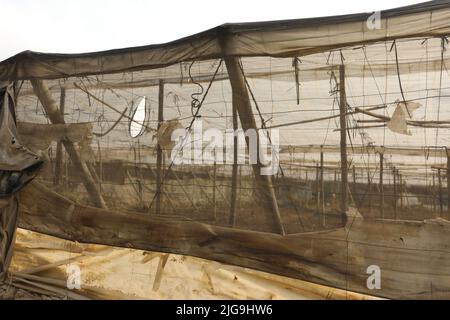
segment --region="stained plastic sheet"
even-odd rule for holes
[[[41,157],[45,164],[36,179],[19,193],[20,227],[74,241],[193,256],[291,277],[341,289],[390,298],[449,298],[449,184],[450,178],[447,131],[450,126],[448,60],[447,40],[449,7],[447,0],[382,12],[381,30],[365,30],[368,14],[286,22],[229,25],[165,45],[80,55],[53,55],[25,53],[0,63],[0,79],[14,81],[17,99],[14,109],[17,126],[18,141]],[[234,138],[226,139],[227,131],[250,129],[268,129],[272,140],[269,150],[278,150],[273,175],[261,175],[263,163],[250,163],[250,134],[237,139],[236,150],[244,151],[234,158]],[[175,161],[172,134],[177,128],[188,134],[181,161]],[[381,270],[381,288],[368,285],[371,270]],[[212,152],[210,136],[219,132],[221,146]],[[135,109],[145,99],[145,117],[136,117]],[[135,138],[130,129],[136,118],[142,129]],[[216,159],[205,159],[205,154],[216,154]]]

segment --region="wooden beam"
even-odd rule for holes
[[[439,201],[439,217],[442,217],[443,209],[443,205],[442,188],[442,181],[441,170],[439,167],[438,172],[438,181],[439,195],[438,193]]]
[[[213,198],[213,211],[214,221],[217,221],[217,209],[216,190],[216,177],[217,173],[216,154],[216,150],[214,150],[214,155],[213,174],[213,184],[212,188]],[[208,173],[209,175],[209,170]]]
[[[435,175],[436,174],[432,173],[432,208],[433,214],[432,218],[436,217],[435,216],[436,208],[436,188]]]
[[[409,120],[407,119],[405,120],[408,125],[419,127],[428,128],[450,128],[447,124],[450,122],[446,121],[421,121]],[[377,114],[357,107],[356,106],[355,111],[371,116],[377,119],[382,122],[387,122],[391,120],[391,118],[386,116]],[[369,120],[359,120],[358,122],[371,121]]]
[[[358,107],[356,107],[355,110],[356,111],[360,113],[362,113],[373,117],[379,119],[383,121],[388,121],[392,118],[382,115],[380,115]]]
[[[368,199],[368,203],[369,211],[371,214],[372,210],[372,195],[371,186],[372,180],[370,175],[371,173],[369,167],[367,170],[367,192],[366,192]],[[371,159],[367,160],[370,161],[370,160]]]
[[[441,125],[450,124],[450,121],[446,120],[437,121],[431,120],[431,121],[411,120],[407,120],[409,121],[413,122],[411,123],[426,125]],[[383,119],[357,119],[359,120],[355,120],[359,123],[381,123],[386,122],[389,120]]]
[[[159,290],[162,278],[163,272],[169,257],[169,255],[170,254],[160,255],[159,260],[157,270],[153,284],[153,288],[152,286],[153,291],[157,291]]]
[[[384,155],[385,154],[381,153],[379,155],[380,163],[379,176],[379,180],[380,200],[380,215],[383,220],[384,217],[384,190],[383,179],[384,159]]]
[[[357,190],[356,179],[356,169],[355,165],[352,165],[352,178],[353,182],[352,195],[354,201],[354,205],[357,206],[356,199]]]
[[[393,171],[393,181],[394,199],[394,219],[397,219],[397,174],[398,174],[396,169],[394,166]],[[400,197],[402,197],[402,195],[400,192]]]
[[[344,65],[340,65],[339,72],[340,79],[339,86],[339,91],[340,101],[339,105],[340,111],[340,143],[341,165],[341,181],[340,208],[343,222],[345,223],[345,213],[348,209],[348,173],[347,150],[347,132],[346,128],[347,124],[346,113],[347,105],[345,85],[345,69]]]
[[[322,151],[320,154],[320,195],[321,209],[320,207],[322,222],[322,226],[325,226],[325,197],[324,178],[324,154]]]
[[[67,140],[62,141],[62,142],[73,164],[80,176],[86,189],[88,195],[95,206],[103,208],[107,208],[106,204],[86,164],[81,158],[73,143]],[[38,80],[34,79],[30,80],[35,93],[39,99],[50,120],[54,124],[65,124],[65,122],[56,103],[50,93],[47,86],[43,80]]]
[[[157,158],[156,181],[156,214],[161,214],[161,207],[162,187],[163,189],[162,182],[162,175],[163,177],[162,169],[163,151],[158,140],[157,147]],[[163,80],[160,80],[159,83],[158,107],[158,123],[157,128],[159,130],[164,120],[164,84]]]
[[[449,149],[446,148],[447,158],[447,168],[446,172],[447,182],[447,219],[450,219],[450,153]]]
[[[227,206],[231,206],[230,205],[229,201],[220,188],[220,185],[218,185],[215,183],[214,182],[215,189],[220,195],[221,197],[224,201]],[[209,170],[207,173],[208,177],[211,181],[212,178],[215,182],[217,178],[216,175],[218,173],[214,172],[213,179],[211,176],[209,172]],[[216,166],[215,165],[215,170],[217,170]]]
[[[257,131],[256,121],[255,120],[243,72],[236,57],[226,56],[224,60],[228,71],[230,83],[232,88],[232,99],[233,103],[236,107],[241,122],[241,126],[244,131],[251,129]],[[284,228],[282,224],[279,210],[271,176],[261,174],[262,165],[258,160],[258,163],[252,165],[256,182],[256,183],[266,202],[270,208],[271,213],[266,213],[266,210],[263,210],[266,222],[269,227],[276,232],[284,235],[285,233]],[[258,144],[259,147],[259,138],[257,134]]]
[[[404,205],[404,196],[403,198],[404,190],[404,186],[403,177],[399,172],[399,170],[397,170],[399,183],[400,183],[400,208],[403,209]]]
[[[284,123],[278,125],[268,126],[267,129],[277,128],[295,125],[303,124],[322,121],[340,117],[340,114],[337,114],[337,115],[321,117],[312,119],[297,121],[296,122]],[[366,110],[370,111],[375,110],[384,109],[387,107],[385,106],[375,106],[377,107],[372,107],[365,109],[356,108],[355,111],[347,112],[346,111],[346,116],[353,115],[362,112],[361,110]]]
[[[235,227],[236,223],[237,196],[238,170],[238,138],[236,134],[238,127],[237,103],[233,100],[232,108],[233,126],[234,133],[233,144],[233,159],[231,189],[230,206],[229,223],[231,227]]]
[[[438,158],[447,156],[443,147],[397,147],[378,145],[353,145],[351,149],[347,149],[347,154],[377,154],[382,151],[386,155],[396,155],[428,157],[434,157]],[[285,145],[280,147],[280,154],[293,153],[308,153],[306,154],[314,153],[318,154],[322,150],[326,153],[340,153],[340,146],[324,145],[325,146],[318,145],[309,145],[295,146]]]
[[[316,163],[315,170],[315,182],[316,200],[316,211],[318,215],[320,212],[320,197],[321,199],[320,190],[320,167],[319,163]]]
[[[54,185],[59,185],[61,181],[62,175],[63,159],[63,155],[62,144],[59,140],[57,143],[56,152],[55,162],[54,179]],[[60,93],[60,103],[59,108],[62,119],[64,119],[65,105],[66,90],[64,86],[61,86]]]

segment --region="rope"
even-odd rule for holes
[[[199,113],[212,85],[222,64],[223,60],[221,59],[215,72],[201,100],[196,106],[193,110],[195,109],[195,112],[189,125],[186,129],[186,134],[183,139],[181,148],[178,149],[176,156],[178,156],[179,152],[184,148],[187,140],[188,134],[189,134],[196,119],[200,117]],[[170,164],[165,173],[161,182],[161,187],[163,186],[169,172],[175,163],[173,158]],[[161,192],[162,188],[159,189],[154,195],[148,209],[149,210],[151,209],[155,200]],[[193,97],[193,101],[197,99]],[[190,65],[192,66],[194,62]]]
[[[103,137],[110,133],[120,122],[121,120],[125,115],[128,108],[125,108],[121,115],[119,117],[114,123],[107,131],[103,133],[99,133],[93,132],[94,135],[98,137]]]
[[[189,74],[190,81],[194,84],[200,87],[201,91],[199,92],[195,92],[191,94],[192,101],[191,102],[191,111],[192,115],[194,118],[195,120],[195,113],[197,113],[193,110],[198,110],[201,105],[201,103],[197,96],[201,96],[203,94],[204,90],[203,86],[198,82],[195,81],[192,76],[191,71],[192,67],[195,62],[196,61],[192,61],[192,63],[190,64],[188,72]]]
[[[393,45],[395,54],[396,64],[397,75],[399,84],[399,87],[405,108],[408,114],[409,118],[412,118],[409,110],[407,106],[405,97],[402,85],[400,74],[398,56],[398,54],[396,42],[394,39]]]

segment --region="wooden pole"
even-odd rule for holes
[[[63,153],[62,146],[63,148],[61,141],[58,141],[56,149],[55,165],[54,180],[54,185],[58,185],[61,183],[63,164]],[[61,86],[60,93],[60,100],[59,109],[62,119],[64,119],[65,105],[66,92],[66,88],[63,86]]]
[[[433,185],[432,190],[432,204],[433,218],[436,211],[436,186],[435,179],[435,175],[433,172],[432,177],[432,181]]]
[[[371,204],[372,200],[371,187],[371,182],[370,171],[368,167],[367,176],[367,185],[368,185],[367,189],[368,203],[369,211],[371,214],[372,209]]]
[[[236,134],[238,127],[238,121],[237,108],[235,103],[233,103],[232,108],[232,115],[234,135],[233,142],[233,159],[232,176],[231,195],[230,204],[229,223],[231,227],[235,227],[236,223],[236,214],[237,200],[238,166],[238,138]]]
[[[334,193],[336,194],[338,193],[337,178],[337,170],[334,170]]]
[[[380,153],[380,173],[379,180],[380,198],[380,212],[381,218],[384,218],[384,197],[383,178],[383,168],[384,164],[383,163],[384,157],[383,153]]]
[[[293,152],[290,151],[290,155],[289,166],[289,171],[291,176],[293,176],[292,171],[293,173],[292,167],[293,169]]]
[[[68,163],[69,163],[68,159],[68,155],[63,155],[64,173],[64,174],[66,178],[64,182],[64,185],[67,190],[69,187],[69,178],[68,180],[69,174],[69,167]]]
[[[320,197],[321,199],[320,190],[320,167],[319,163],[316,163],[316,180],[315,184],[316,194],[316,208],[318,214],[320,211]]]
[[[223,192],[221,191],[220,186],[217,186],[216,184],[216,190],[224,201],[227,206],[230,206],[229,199],[225,196]],[[210,174],[211,173],[207,172],[209,179],[212,179]]]
[[[243,194],[242,179],[242,170],[243,166],[241,165],[242,166],[238,166],[239,171],[238,178],[238,183],[240,192],[238,192],[238,209],[242,207],[242,198]]]
[[[133,148],[134,160],[134,168],[135,180],[133,180],[131,176],[129,178],[133,185],[136,183],[137,187],[135,187],[135,190],[137,194],[139,203],[139,206],[142,206],[143,202],[143,196],[142,177],[140,168],[141,164],[140,152],[140,148],[139,139],[136,144],[131,148]],[[100,184],[100,177],[99,179],[99,186]]]
[[[159,260],[158,265],[153,284],[152,290],[154,291],[158,291],[160,287],[160,285],[162,278],[163,272],[169,257],[169,254],[164,254],[159,256]]]
[[[404,187],[403,178],[401,174],[399,172],[397,168],[398,180],[400,184],[400,208],[403,209],[404,205]]]
[[[208,201],[205,202],[210,202],[208,203],[214,206],[213,200],[210,199],[208,194],[207,190],[203,187],[201,181],[197,186],[198,177],[195,175],[195,171],[193,170],[189,173],[191,173],[192,177],[194,180],[193,186],[197,187],[198,186],[199,189],[203,194],[205,198],[204,199]],[[196,198],[197,193],[196,188],[193,193],[194,195],[194,201]],[[200,200],[200,205],[202,205],[202,203]],[[203,198],[201,198],[202,199],[203,201]]]
[[[397,175],[397,171],[395,167],[393,169],[393,180],[394,198],[394,217],[396,221],[397,219],[397,181],[396,177]],[[401,194],[400,195],[401,197]]]
[[[178,183],[179,187],[180,187],[193,208],[196,210],[198,209],[195,203],[195,198],[188,192],[184,186],[184,182],[180,179],[176,173],[176,171],[169,167],[168,171],[169,170],[175,178]],[[161,190],[164,192],[164,189]]]
[[[450,153],[448,149],[446,147],[447,161],[447,169],[446,173],[447,181],[447,219],[450,219]]]
[[[103,163],[101,149],[100,142],[97,138],[97,149],[99,165],[99,186],[101,192],[102,190],[103,172]]]
[[[320,154],[320,181],[321,207],[321,211],[323,214],[324,210],[325,199],[324,194],[324,155],[322,151]]]
[[[217,212],[216,195],[216,176],[217,172],[216,157],[214,157],[213,172],[213,207],[214,221],[217,221]]]
[[[106,204],[92,176],[86,163],[81,158],[72,142],[68,140],[63,140],[62,142],[66,151],[71,159],[74,166],[81,178],[88,194],[95,206],[103,208],[107,208]],[[65,124],[65,122],[56,103],[51,95],[47,86],[43,80],[32,79],[34,80],[30,80],[35,93],[41,102],[50,120],[54,124]]]
[[[166,189],[163,188],[162,191],[163,195],[165,196],[164,199],[167,199],[169,204],[170,204],[174,212],[176,211],[176,207],[170,197],[166,190]],[[156,182],[156,174],[155,169],[154,171],[150,165],[147,165],[148,168],[155,180]],[[150,188],[144,185],[148,190],[152,190]]]
[[[137,181],[138,181],[139,190],[140,206],[143,207],[144,199],[144,190],[143,186],[145,182],[143,175],[142,168],[141,146],[139,139],[137,140],[138,150],[137,148],[138,163],[138,177]],[[99,180],[101,180],[100,177]]]
[[[322,121],[337,118],[341,116],[339,115],[332,115],[334,116],[329,116],[312,119],[305,120],[293,122],[279,124],[277,125],[268,126],[267,128],[269,129],[273,128],[277,128],[296,125],[309,123]],[[345,115],[347,116],[365,112],[367,113],[370,110],[377,110],[386,108],[385,104],[384,106],[381,106],[373,107],[365,109],[355,108],[355,111],[349,112],[348,111]],[[341,129],[336,129],[336,131],[340,130]]]
[[[320,154],[320,183],[321,207],[322,221],[322,225],[325,226],[325,204],[324,185],[324,155],[322,151]]]
[[[161,211],[162,184],[163,169],[162,165],[163,157],[163,151],[158,141],[157,148],[157,157],[156,180],[156,214],[160,214]],[[163,80],[159,80],[158,104],[158,123],[157,128],[159,129],[163,123],[164,119],[163,107],[164,103],[164,84]]]
[[[352,190],[354,202],[356,203],[354,203],[355,207],[357,205],[356,202],[357,197],[356,196],[357,191],[356,180],[356,169],[354,164],[352,167],[352,172],[353,186],[353,190]]]
[[[235,104],[241,122],[241,126],[244,131],[250,129],[257,130],[256,122],[254,116],[243,72],[241,69],[238,58],[230,56],[225,56],[224,59],[227,69],[232,90],[232,101],[234,106]],[[269,204],[271,211],[270,213],[264,211],[266,223],[272,230],[280,234],[284,235],[285,233],[280,214],[271,176],[265,175],[261,175],[262,164],[258,161],[258,163],[252,165],[255,177],[255,181],[265,200]],[[226,39],[221,39],[223,50],[226,53],[226,43],[222,42]],[[258,147],[259,145],[259,137],[258,139]]]
[[[442,189],[442,185],[441,170],[442,169],[438,168],[438,180],[439,196],[439,217],[442,217],[443,209]]]
[[[339,106],[340,110],[340,143],[341,165],[341,203],[342,220],[345,224],[346,216],[346,212],[348,209],[348,202],[347,198],[348,188],[348,174],[347,151],[347,137],[346,108],[347,104],[345,86],[345,69],[344,65],[340,65],[340,80],[339,84],[340,100]]]

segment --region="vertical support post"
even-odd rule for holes
[[[353,186],[353,190],[352,190],[354,203],[355,207],[357,205],[356,202],[357,197],[356,196],[357,191],[356,182],[356,169],[354,164],[352,167],[352,172]]]
[[[134,171],[136,179],[137,189],[139,202],[139,206],[142,206],[143,202],[143,191],[142,180],[141,161],[140,144],[138,139],[137,142],[133,147],[134,155],[134,162],[135,166]],[[99,186],[100,184],[100,177],[99,180]]]
[[[432,204],[433,218],[436,211],[436,188],[435,175],[436,174],[432,173],[432,181],[433,185],[432,190]]]
[[[100,142],[101,141],[97,140],[97,146],[98,152],[97,150],[98,155],[99,167],[99,179],[98,179],[100,191],[102,191],[103,172],[103,168],[102,155],[101,151]]]
[[[367,182],[368,186],[367,191],[369,207],[369,211],[371,214],[371,208],[372,210],[371,204],[372,200],[371,185],[370,171],[370,167],[368,165],[367,178]]]
[[[397,175],[397,171],[395,167],[393,169],[393,181],[394,199],[394,217],[396,221],[397,219],[397,181],[396,177]],[[402,196],[400,192],[400,197]]]
[[[216,158],[216,154],[214,154],[213,174],[213,205],[214,221],[217,221],[217,212],[216,195],[216,181],[217,169]],[[214,149],[214,153],[216,152]]]
[[[346,110],[347,102],[346,98],[345,81],[345,69],[344,65],[340,65],[339,74],[340,72],[340,80],[339,84],[340,100],[339,106],[340,110],[340,142],[341,164],[341,190],[340,194],[341,198],[341,204],[340,208],[343,216],[342,217],[343,222],[345,223],[346,217],[346,212],[348,209],[348,202],[347,198],[348,192],[348,174],[347,151],[347,131]]]
[[[236,133],[233,140],[233,157],[232,178],[231,195],[230,204],[230,208],[229,223],[231,227],[235,227],[236,223],[236,219],[237,197],[237,190],[238,168],[238,138]],[[233,129],[235,133],[238,128],[238,121],[237,108],[234,102],[232,106],[232,111]]]
[[[241,190],[238,194],[238,207],[237,205],[238,211],[242,206],[242,195],[243,197],[242,190],[242,167],[244,166],[240,165],[242,166],[238,166],[238,172],[239,172],[238,176],[238,180],[239,190]]]
[[[324,210],[324,155],[322,151],[321,150],[320,157],[320,193],[321,211],[323,214]]]
[[[400,184],[400,209],[402,210],[404,206],[404,187],[403,178],[401,174],[400,174],[398,169],[397,168],[398,180]]]
[[[441,172],[441,168],[438,168],[438,185],[439,191],[438,189],[439,195],[439,217],[442,217],[443,209],[442,189],[442,181]]]
[[[320,167],[319,163],[316,163],[315,174],[315,181],[316,199],[316,208],[318,214],[320,211],[320,173]]]
[[[69,178],[68,180],[69,175],[68,154],[66,157],[63,153],[64,174],[65,178],[66,177],[64,185],[66,189],[69,188]]]
[[[292,171],[293,173],[292,167],[293,169],[293,154],[292,150],[289,150],[290,152],[289,170],[291,176],[293,176]]]
[[[241,126],[244,131],[251,129],[257,131],[256,121],[255,120],[243,72],[239,63],[238,58],[225,55],[224,59],[227,69],[232,90],[232,97],[233,105],[235,105],[241,122]],[[270,214],[265,212],[264,211],[267,224],[276,232],[283,235],[285,234],[284,228],[282,224],[280,214],[271,176],[261,175],[262,164],[258,161],[258,163],[252,165],[256,183],[264,198],[271,208]],[[226,53],[226,39],[221,39],[223,50]],[[258,147],[259,145],[259,138],[257,134],[258,140]]]
[[[61,183],[63,164],[63,147],[61,141],[57,141],[56,151],[54,177],[54,184],[55,186],[60,184]],[[66,88],[63,86],[61,86],[60,93],[60,100],[59,109],[61,116],[61,117],[64,121],[65,104],[66,92]]]
[[[325,204],[324,185],[324,156],[323,151],[321,151],[320,156],[320,199],[321,205],[322,223],[323,227],[325,224]]]
[[[447,181],[447,219],[450,219],[450,152],[446,147],[447,163],[447,169],[446,173]]]
[[[163,151],[158,141],[157,144],[157,159],[156,182],[156,214],[161,214],[161,205],[162,191],[163,193],[162,187],[162,180],[163,172],[162,174],[163,166],[162,168],[163,156]],[[158,104],[158,123],[157,127],[159,131],[159,129],[163,123],[164,119],[164,115],[163,111],[164,107],[164,84],[163,80],[159,80]]]
[[[334,170],[334,193],[336,194],[338,193],[337,178],[337,170]]]
[[[107,208],[103,198],[99,189],[98,189],[86,163],[81,158],[73,143],[67,140],[63,140],[62,142],[66,150],[82,180],[88,195],[89,195],[94,205],[101,208]],[[54,124],[66,124],[60,113],[59,109],[50,93],[48,88],[43,80],[32,79],[34,80],[30,80],[35,93],[41,102],[50,120]]]
[[[384,157],[383,153],[380,153],[380,173],[379,180],[380,198],[380,212],[381,218],[384,218],[384,194],[383,177]]]

